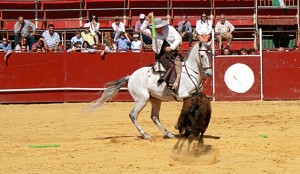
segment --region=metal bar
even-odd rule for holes
[[[38,0],[35,0],[35,24],[37,29],[38,27],[38,12],[37,9],[38,11],[37,7],[38,5]]]
[[[298,27],[298,39],[297,46],[299,46],[300,44],[300,0],[297,0],[297,15],[298,21],[297,19]]]
[[[213,77],[212,82],[213,82],[212,86],[213,90],[213,96],[215,93],[215,54],[216,56],[215,51],[215,45],[213,41],[215,40],[214,37],[215,33],[214,35],[214,30],[212,30],[212,54],[213,52],[212,57],[212,65]],[[215,101],[215,97],[213,97],[213,101]]]
[[[215,7],[215,9],[227,9],[225,10],[229,9],[227,10],[232,9],[242,10],[247,9],[253,9],[256,7]]]
[[[85,88],[71,87],[67,87],[63,88],[63,87],[61,88],[29,88],[13,89],[0,89],[0,93],[15,92],[31,92],[48,91],[103,91],[107,89],[108,88]],[[129,89],[127,88],[122,88],[119,90],[123,91],[127,91]]]
[[[261,87],[260,90],[261,90],[260,92],[261,100],[263,100],[263,63],[262,48],[262,30],[260,27],[259,32],[259,41],[260,45],[259,43],[260,47],[260,77],[261,85],[260,83]]]
[[[173,7],[174,10],[191,10],[204,9],[204,10],[207,9],[212,9],[209,7]],[[141,9],[143,9],[142,7]]]

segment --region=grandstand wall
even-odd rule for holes
[[[113,53],[106,55],[103,60],[99,54],[79,53],[31,53],[30,56],[26,53],[16,53],[11,56],[6,64],[1,58],[0,61],[0,103],[24,103],[47,102],[72,102],[91,101],[95,99],[100,95],[99,91],[103,90],[107,82],[115,80],[130,74],[137,69],[144,66],[151,65],[154,61],[154,55],[151,51],[143,53]],[[300,56],[299,52],[263,52],[262,71],[260,69],[260,56],[220,56],[215,58],[215,78],[204,81],[204,91],[209,95],[215,94],[215,101],[226,101],[265,100],[293,100],[300,99],[300,83],[299,79],[300,75]],[[231,90],[225,82],[225,74],[231,65],[242,64],[249,66],[252,71],[254,76],[254,81],[249,90],[242,93],[238,93]],[[113,101],[133,101],[125,88],[123,89]],[[5,56],[1,52],[0,57]],[[261,82],[261,72],[263,77]]]

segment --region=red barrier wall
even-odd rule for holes
[[[266,100],[281,100],[300,99],[300,52],[296,51],[294,52],[265,52],[263,55],[263,66],[264,98]]]
[[[14,53],[5,64],[2,58],[0,60],[0,103],[66,102],[91,101],[100,96],[99,92],[99,88],[103,88],[107,82],[116,80],[130,74],[137,69],[144,66],[154,63],[154,54],[150,52],[138,53],[131,53],[114,53],[106,55],[102,60],[99,54],[79,53]],[[261,96],[260,65],[260,58],[257,56],[244,56],[224,57],[215,57],[215,96],[217,101],[259,100]],[[300,52],[265,52],[263,55],[263,99],[270,100],[300,99],[300,84],[299,80],[300,74]],[[254,77],[254,82],[250,89],[243,93],[238,93],[231,90],[227,87],[223,77],[228,68],[237,63],[245,64],[253,71]],[[117,101],[132,101],[132,99],[127,91],[123,89],[114,100]],[[211,96],[213,92],[213,79],[208,79],[204,84],[204,92]],[[37,91],[24,91],[28,89],[32,89]],[[0,57],[5,56],[1,52]],[[9,92],[4,90],[16,90]]]
[[[254,57],[248,56],[239,56],[229,57],[223,56],[221,57],[217,57],[215,60],[215,94],[216,100],[229,101],[233,101],[254,100],[259,100],[260,98],[260,82],[261,84],[260,77],[260,59],[258,56]],[[237,93],[229,89],[226,85],[224,80],[224,76],[227,69],[232,65],[237,64],[235,63],[239,63],[244,64],[251,68],[254,74],[254,82],[252,86],[247,92],[243,93]]]

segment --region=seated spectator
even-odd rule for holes
[[[81,51],[82,53],[86,53],[89,52],[90,47],[90,43],[89,45],[88,41],[84,41],[82,45]]]
[[[133,37],[134,39],[131,44],[131,50],[134,52],[140,52],[141,50],[141,41],[139,39],[139,35],[138,34],[134,34]]]
[[[200,42],[208,43],[211,37],[212,27],[212,23],[211,21],[207,19],[207,15],[204,13],[203,13],[200,20],[197,21],[196,24],[197,37]]]
[[[48,26],[48,30],[44,31],[42,35],[42,36],[47,44],[48,46],[48,50],[50,49],[55,50],[51,47],[57,46],[54,48],[60,48],[59,46],[61,39],[60,41],[60,37],[58,33],[54,31],[54,26],[53,24],[49,24]]]
[[[222,49],[222,41],[224,40],[228,41],[226,43],[226,47],[230,47],[230,42],[231,44],[232,38],[233,38],[232,33],[235,29],[233,25],[228,21],[225,18],[224,14],[221,14],[219,23],[218,21],[215,28],[216,38],[216,39],[219,44],[219,49]]]
[[[124,32],[125,34],[125,26],[123,22],[120,22],[120,20],[119,16],[117,16],[115,17],[115,21],[116,22],[112,23],[112,27],[114,32],[113,31],[113,36],[111,36],[115,39],[113,40],[117,40],[119,38],[120,32]]]
[[[248,49],[247,52],[248,55],[255,55],[255,49]]]
[[[245,48],[241,48],[240,51],[240,55],[247,55],[247,50]]]
[[[225,47],[222,52],[223,55],[230,55],[231,53],[229,48],[227,47]]]
[[[14,51],[16,52],[26,52],[29,51],[29,47],[30,48],[28,44],[27,43],[27,39],[25,38],[20,37],[18,41],[18,43],[15,47]],[[23,51],[22,50],[21,46],[22,47],[24,48],[25,47],[25,50],[23,48]]]
[[[97,44],[97,46],[99,42],[98,37],[94,31],[90,31],[90,25],[89,23],[85,23],[84,26],[84,30],[81,34],[83,41],[84,44],[84,41],[87,41],[89,45],[92,45]]]
[[[101,57],[102,57],[106,54],[108,54],[112,52],[116,52],[117,48],[117,47],[113,42],[113,41],[109,32],[105,32],[104,43],[104,50],[101,51]]]
[[[294,46],[293,49],[295,51],[299,51],[299,47],[298,46]]]
[[[100,26],[100,22],[99,24],[98,19],[96,15],[91,15],[89,19],[90,28],[91,32],[94,31],[98,37],[99,42],[101,42],[102,38],[101,40],[101,34],[99,30]]]
[[[10,51],[12,51],[12,48],[10,42],[9,44],[6,38],[3,38],[2,41],[2,43],[0,43],[0,49],[5,52]]]
[[[4,61],[6,62],[8,58],[8,57],[12,52],[11,44],[9,43],[8,42],[6,38],[3,38],[2,41],[2,43],[0,43],[0,52],[4,52],[5,53],[4,57]]]
[[[29,46],[23,45],[21,45],[21,52],[28,52],[29,50]]]
[[[117,45],[118,51],[122,52],[126,52],[128,49],[128,45],[130,42],[128,38],[127,34],[123,33],[125,32],[120,32],[120,38],[114,41],[118,44]]]
[[[42,52],[47,52],[49,48],[44,38],[40,38],[37,42],[32,45],[32,51],[34,52],[38,49],[36,48],[41,48]]]
[[[54,45],[53,47],[49,49],[49,52],[53,52],[56,53],[60,51],[60,47],[58,45]]]
[[[72,51],[75,52],[81,52],[82,47],[82,43],[79,41],[77,41],[73,46]],[[88,44],[88,43],[87,42],[87,44]]]
[[[280,47],[276,50],[279,52],[284,52],[286,50],[282,47]]]
[[[140,30],[140,28],[145,19],[145,14],[140,14],[139,16],[139,20],[136,22],[134,32],[139,33],[141,33]],[[142,35],[143,43],[146,45],[151,45],[152,43],[152,39],[146,35],[142,33]]]
[[[66,41],[66,52],[72,52],[72,49],[73,47],[70,41]]]
[[[83,38],[82,40],[81,34],[79,30],[78,29],[75,33],[75,36],[72,37],[70,41],[73,46],[77,41],[81,41],[79,42],[83,43]]]
[[[184,39],[188,39],[189,43],[189,47],[193,46],[192,45],[193,38],[191,25],[189,21],[187,21],[187,16],[185,15],[182,16],[182,22],[181,20],[178,24],[178,31],[180,34],[183,40]]]
[[[14,26],[14,47],[16,47],[18,42],[20,38],[25,38],[26,40],[26,42],[29,46],[30,49],[32,45],[35,41],[35,37],[34,37],[36,29],[36,26],[34,24],[27,20],[26,19],[25,21],[23,16],[20,16]],[[31,29],[32,31],[32,32],[30,31]]]
[[[35,51],[36,52],[46,52],[44,51],[43,51],[41,47],[37,47]]]
[[[96,44],[92,45],[92,47],[93,48],[89,49],[89,53],[94,53],[101,52],[101,51],[98,45]]]

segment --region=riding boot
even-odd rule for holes
[[[179,83],[181,75],[182,69],[182,64],[180,60],[180,58],[181,57],[177,56],[174,63],[175,63],[176,79],[174,83],[173,84],[172,90],[173,89],[177,90]]]

